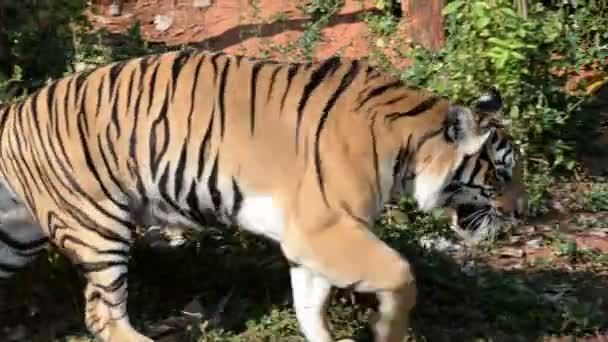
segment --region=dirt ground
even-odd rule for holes
[[[297,8],[297,1],[273,0],[260,0],[258,9],[251,5],[252,1],[244,0],[214,0],[209,7],[202,9],[192,8],[192,0],[139,0],[135,1],[125,1],[122,15],[117,17],[108,16],[109,6],[100,4],[91,10],[90,17],[96,27],[103,27],[114,33],[125,32],[136,20],[141,23],[142,35],[146,40],[174,45],[193,43],[201,47],[229,52],[256,55],[259,51],[261,40],[266,44],[282,44],[299,38],[308,20],[307,15]],[[322,30],[323,40],[315,50],[315,58],[321,58],[329,56],[340,50],[347,57],[358,58],[366,56],[368,51],[366,24],[359,19],[358,15],[376,10],[372,0],[348,0],[328,26]],[[155,26],[155,17],[160,14],[169,17],[172,23],[166,30],[158,30]]]

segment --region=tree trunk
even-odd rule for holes
[[[426,48],[432,50],[437,50],[442,48],[445,44],[444,22],[441,12],[445,4],[445,0],[401,0],[402,13],[409,19],[409,30],[411,38],[414,42],[420,44]]]

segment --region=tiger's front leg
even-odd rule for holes
[[[127,300],[127,294],[126,265],[124,269],[118,272],[110,270],[91,273],[87,276],[88,282],[86,286],[85,293],[86,308],[85,309],[85,322],[89,331],[102,341],[107,342],[152,342],[153,340],[137,332],[130,323],[126,308]]]
[[[282,243],[282,249],[288,259],[295,265],[291,270],[291,277],[295,309],[301,329],[309,342],[333,342],[325,318],[325,307],[329,297],[331,285],[343,288],[351,287],[360,292],[375,292],[380,302],[377,318],[371,323],[375,342],[403,342],[407,337],[410,321],[410,311],[415,306],[417,293],[414,276],[409,263],[396,252],[376,237],[363,224],[345,215],[329,226],[310,230],[294,227],[289,228]]]

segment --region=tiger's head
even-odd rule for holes
[[[506,131],[502,128],[494,130],[485,145],[480,152],[468,157],[457,171],[453,179],[443,191],[447,196],[444,206],[451,219],[451,229],[471,246],[485,240],[493,240],[505,223],[517,224],[527,211],[527,193],[523,183],[523,168],[519,156]]]
[[[488,93],[480,97],[474,106],[469,107],[444,103],[436,109],[436,118],[443,118],[442,122],[425,137],[416,141],[415,155],[408,157],[413,159],[413,168],[403,173],[404,184],[414,196],[420,208],[425,211],[438,207],[446,208],[452,219],[452,228],[462,238],[473,244],[492,237],[507,223],[517,224],[527,210],[527,195],[523,182],[521,163],[514,145],[506,130],[505,120],[500,115],[503,105],[500,93],[493,87]]]

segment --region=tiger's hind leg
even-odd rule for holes
[[[131,229],[121,225],[117,222],[102,222],[107,220],[100,219],[95,223],[67,218],[56,218],[51,227],[52,241],[60,248],[85,275],[87,282],[84,293],[85,301],[85,323],[89,331],[99,340],[106,342],[152,342],[153,340],[137,332],[131,325],[127,311],[127,299],[128,295],[127,282],[129,253],[132,244]]]
[[[21,269],[25,267],[39,255],[48,248],[48,238],[38,223],[34,221],[25,208],[13,208],[12,210],[0,212],[0,280],[9,278]]]
[[[332,342],[325,320],[325,307],[329,294],[329,287],[351,288],[359,292],[374,292],[379,300],[379,312],[372,323],[373,341],[378,342],[403,342],[407,337],[410,321],[410,312],[415,305],[417,292],[414,277],[410,264],[395,251],[372,234],[365,225],[350,217],[344,216],[337,219],[329,226],[309,229],[290,227],[286,232],[281,246],[288,260],[297,266],[292,269],[292,277],[294,304],[301,330],[309,341]]]

